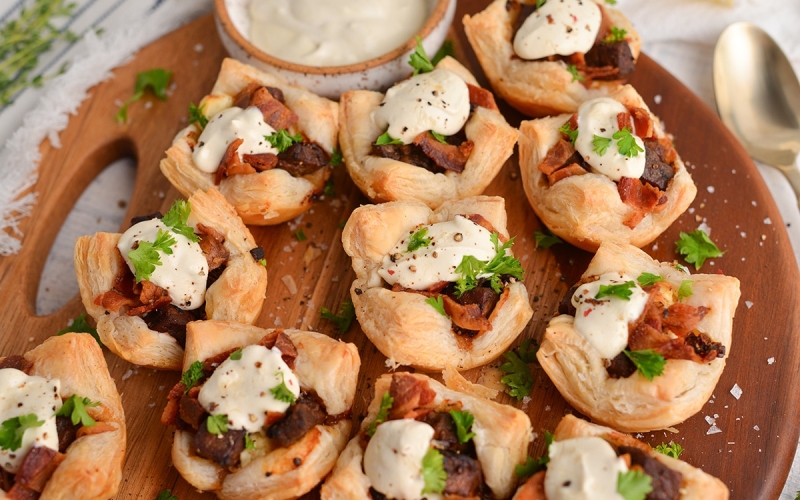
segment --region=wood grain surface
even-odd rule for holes
[[[703,219],[712,228],[711,237],[726,254],[703,267],[703,272],[723,272],[741,279],[742,299],[737,310],[728,365],[712,398],[699,413],[677,427],[679,433],[653,432],[640,437],[653,445],[673,439],[687,449],[681,458],[724,480],[737,499],[777,498],[788,473],[800,430],[797,393],[800,382],[798,272],[781,218],[754,165],[710,109],[652,60],[643,55],[631,81],[675,136],[677,147],[700,189],[691,209],[654,243],[645,248],[655,259],[679,260],[674,247],[680,231],[694,230]],[[56,332],[84,310],[77,297],[55,313],[37,318],[34,303],[44,262],[58,230],[80,194],[98,173],[114,159],[132,155],[138,162],[136,184],[126,217],[167,209],[178,194],[159,172],[158,163],[176,132],[186,124],[188,103],[197,102],[211,89],[224,53],[209,15],[143,48],[129,64],[116,70],[114,78],[95,87],[61,135],[62,149],[43,143],[39,182],[33,188],[40,196],[32,216],[23,222],[25,237],[21,254],[0,259],[1,339],[0,355],[25,352]],[[367,202],[348,178],[344,167],[335,171],[336,196],[318,202],[311,211],[296,221],[271,228],[250,228],[267,253],[269,280],[267,299],[257,325],[309,328],[337,336],[335,326],[319,317],[320,306],[338,310],[355,275],[340,243],[341,231],[338,226],[356,206]],[[170,461],[171,431],[158,422],[169,388],[179,380],[179,373],[139,369],[106,351],[106,359],[122,396],[128,424],[128,450],[119,499],[154,499],[162,489],[170,489],[182,500],[214,497],[210,494],[200,494],[180,478]],[[541,227],[524,197],[515,153],[485,193],[506,198],[510,233],[517,236],[515,251],[527,273],[525,280],[535,315],[520,338],[540,339],[563,294],[585,269],[591,255],[566,245],[536,251],[533,233]],[[521,405],[503,394],[498,399],[525,409],[539,435],[554,428],[564,414],[572,411],[539,368],[531,364],[536,381],[530,401]],[[117,125],[113,118],[119,102],[131,96],[136,73],[159,66],[174,71],[174,90],[167,102],[154,100],[148,109],[142,101],[131,106],[128,125]],[[360,419],[370,398],[374,379],[385,371],[384,358],[354,324],[342,338],[357,345],[363,362],[354,414]],[[460,27],[462,15],[479,11],[487,0],[461,1],[452,32],[459,59],[472,69],[483,86],[488,85]],[[464,373],[470,379],[490,382],[498,377],[497,363]],[[500,102],[502,112],[515,127],[523,117]],[[535,439],[530,450],[535,457],[544,451],[543,439]],[[290,276],[299,290],[291,295],[281,279]],[[710,425],[704,417],[714,418],[721,433],[707,435]],[[309,239],[299,243],[291,234],[300,227]],[[736,383],[744,390],[738,401],[728,392]]]

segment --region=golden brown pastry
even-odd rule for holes
[[[360,364],[356,347],[314,332],[295,330],[265,330],[254,326],[210,320],[188,324],[184,379],[170,393],[169,402],[162,416],[162,423],[176,425],[172,454],[174,466],[190,484],[202,491],[212,491],[225,500],[288,499],[298,497],[308,492],[331,471],[351,432],[351,414]],[[210,421],[220,419],[227,427],[215,430]]]
[[[597,438],[610,445],[612,453],[627,456],[631,463],[630,469],[659,472],[651,475],[641,471],[651,477],[652,494],[661,493],[657,498],[677,498],[681,500],[726,500],[729,496],[729,490],[722,481],[680,460],[655,451],[651,447],[629,435],[618,432],[610,428],[592,424],[571,415],[565,415],[554,432],[554,442],[562,444],[566,441],[582,438],[580,442],[572,441],[574,448],[568,447],[560,451],[564,458],[581,450],[585,453],[596,446],[605,446],[593,440]],[[552,465],[548,463],[548,470],[539,472],[532,476],[516,493],[513,500],[552,500],[545,491],[548,472]],[[599,464],[599,456],[588,455],[585,463],[590,465],[583,470],[592,469],[591,464]],[[571,461],[567,466],[574,470],[578,469],[577,462]],[[594,492],[599,493],[595,483]]]
[[[208,192],[198,191],[188,199],[190,210],[187,223],[201,237],[199,246],[209,245],[205,252],[205,261],[212,271],[198,271],[198,279],[207,274],[209,280],[216,276],[216,280],[205,290],[204,303],[199,308],[183,310],[166,296],[162,287],[147,295],[146,279],[137,285],[117,246],[122,235],[113,233],[98,233],[77,238],[74,257],[77,278],[84,307],[97,323],[97,330],[104,344],[114,353],[134,364],[168,370],[180,370],[184,353],[183,346],[186,322],[205,318],[229,320],[245,323],[253,323],[261,311],[267,284],[267,273],[262,261],[263,253],[233,208],[216,189],[212,188]]]
[[[436,65],[436,71],[448,70],[469,85],[469,96],[457,94],[465,99],[452,99],[466,106],[468,117],[462,134],[456,130],[447,134],[450,152],[438,150],[443,147],[426,131],[408,139],[420,142],[420,148],[432,148],[431,158],[421,153],[415,154],[397,150],[398,146],[383,146],[392,149],[392,154],[386,153],[386,157],[376,156],[372,148],[379,136],[388,131],[376,114],[386,97],[381,93],[369,91],[352,91],[344,93],[340,100],[340,125],[339,140],[347,169],[354,182],[365,195],[375,203],[398,200],[419,201],[434,209],[444,201],[461,199],[480,194],[495,177],[512,153],[516,139],[514,129],[508,124],[497,108],[491,93],[480,88],[473,75],[452,57],[446,57]],[[455,90],[436,95],[443,86],[439,81],[431,85],[430,96],[424,91],[427,104],[437,104],[436,98],[441,98],[444,107],[452,110],[456,104],[447,101]],[[461,161],[451,165],[449,160],[431,160],[437,156],[458,157]],[[408,156],[415,156],[419,160],[416,164],[409,163]],[[468,111],[470,103],[477,105],[472,112]],[[414,144],[408,144],[401,148],[417,148]],[[442,121],[456,122],[452,116]],[[424,163],[427,167],[416,166]]]
[[[501,355],[522,331],[532,316],[526,289],[520,281],[523,269],[508,251],[505,202],[499,197],[480,196],[444,203],[434,212],[421,202],[401,201],[359,207],[349,218],[342,235],[344,250],[351,256],[356,278],[351,287],[351,296],[359,324],[366,335],[391,362],[439,371],[450,366],[462,370],[485,364]],[[471,288],[460,295],[458,280],[466,282],[466,274],[456,269],[465,258],[488,262],[505,255],[517,272],[479,275]],[[491,233],[496,233],[497,243],[492,242]],[[500,244],[507,249],[498,251]]]
[[[689,274],[669,263],[659,263],[634,246],[603,243],[575,290],[572,300],[574,309],[550,320],[536,358],[564,398],[579,411],[593,420],[626,432],[641,432],[673,426],[695,414],[708,400],[725,366],[726,357],[730,354],[733,317],[740,295],[738,279],[719,274]],[[602,293],[603,284],[630,292],[627,300],[618,295]],[[646,355],[648,350],[662,357],[660,362],[647,355],[638,366],[634,358]]]
[[[621,111],[629,114],[632,118],[625,117],[625,124],[645,149],[632,158],[615,154],[617,139],[610,139],[607,151],[601,156],[594,154],[595,160],[603,161],[607,158],[621,158],[623,164],[639,160],[644,170],[640,177],[621,177],[616,180],[585,162],[593,155],[592,137],[599,133],[591,128],[582,136],[589,141],[589,152],[577,162],[572,154],[576,152],[568,137],[558,129],[568,126],[579,134],[575,143],[580,148],[582,126],[576,126],[576,115],[563,115],[522,122],[520,126],[520,169],[526,195],[537,216],[555,234],[572,244],[588,251],[595,251],[602,241],[612,241],[642,247],[655,239],[689,207],[696,194],[696,188],[680,157],[674,149],[671,136],[665,133],[658,118],[653,115],[637,92],[627,84],[606,98],[589,101],[582,106],[588,117],[592,105],[600,104],[617,112],[607,103],[616,101]],[[602,134],[612,138],[612,130],[620,130],[618,122]],[[659,161],[644,160],[655,151]]]
[[[516,484],[515,466],[524,462],[531,433],[530,420],[525,413],[512,407],[454,391],[423,375],[402,372],[382,375],[375,383],[375,394],[361,427],[361,432],[351,440],[339,458],[333,471],[322,487],[321,496],[323,500],[351,500],[376,498],[370,491],[375,490],[389,497],[422,498],[420,485],[429,486],[421,477],[417,455],[425,455],[433,449],[442,456],[443,469],[448,473],[439,487],[455,498],[474,498],[481,484],[485,484],[494,498],[509,498]],[[458,436],[452,410],[459,412],[458,417],[474,420],[463,429],[465,440]],[[401,449],[401,460],[393,460],[391,448]],[[402,495],[385,490],[398,487],[408,492]]]
[[[126,446],[126,427],[121,400],[107,367],[101,348],[91,336],[86,334],[68,333],[47,339],[44,343],[21,356],[17,355],[0,359],[0,383],[2,387],[2,420],[6,429],[7,416],[15,420],[33,413],[41,425],[26,429],[21,439],[22,448],[0,449],[0,466],[16,475],[8,491],[0,490],[0,497],[76,500],[104,500],[116,496],[121,478]],[[85,412],[75,411],[75,399]],[[16,412],[18,404],[30,412]],[[52,402],[53,397],[58,398],[58,409]]]
[[[331,172],[330,157],[336,147],[338,128],[338,104],[299,87],[290,85],[273,75],[228,58],[223,61],[218,78],[210,94],[201,100],[199,109],[212,126],[215,119],[234,106],[245,108],[256,105],[263,113],[263,122],[250,123],[242,129],[253,131],[252,143],[245,141],[238,149],[238,153],[225,149],[234,136],[216,146],[203,143],[205,129],[197,123],[192,123],[177,134],[160,165],[161,171],[185,197],[197,190],[216,186],[237,211],[246,224],[271,225],[286,221],[308,210],[313,202],[313,195],[321,193]],[[275,157],[276,151],[266,156],[262,155],[266,142],[260,137],[287,129],[290,135],[302,137],[304,150],[294,149],[302,146],[296,144]],[[208,155],[206,172],[198,166],[194,152],[204,146]],[[227,153],[220,160],[210,156],[214,146]],[[257,133],[265,123],[272,126],[266,133]],[[248,150],[253,152],[252,158],[244,158]],[[226,165],[223,174],[217,165]]]
[[[465,33],[493,89],[512,106],[527,115],[535,117],[574,112],[583,101],[612,92],[625,79],[607,75],[615,80],[601,80],[604,68],[595,68],[584,65],[586,58],[581,54],[573,54],[561,60],[536,59],[527,61],[515,54],[513,39],[520,12],[520,2],[508,2],[504,0],[494,0],[485,10],[472,16],[465,15],[463,21]],[[625,16],[617,10],[603,7],[602,2],[595,0],[604,14],[597,40],[598,42],[610,34],[610,27],[625,30],[625,41],[635,62],[641,50],[641,39]],[[569,69],[569,65],[575,66],[584,81],[577,79]]]

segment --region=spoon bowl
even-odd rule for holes
[[[715,48],[713,66],[714,87],[718,111],[722,120],[753,158],[778,168],[785,174],[800,201],[800,173],[795,164],[800,148],[800,84],[786,56],[774,40],[765,32],[751,23],[739,22],[728,26],[719,37]]]

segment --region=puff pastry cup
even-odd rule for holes
[[[689,206],[695,197],[697,189],[681,158],[677,154],[672,164],[674,175],[666,186],[666,190],[658,193],[666,196],[666,202],[659,204],[650,211],[640,211],[638,207],[625,203],[621,197],[618,183],[596,171],[584,171],[582,175],[573,175],[560,179],[551,185],[547,177],[538,167],[548,154],[563,138],[559,128],[572,118],[565,114],[557,116],[522,122],[520,126],[519,148],[521,177],[527,198],[537,216],[552,232],[573,245],[593,253],[604,240],[642,247],[655,239],[671,225]],[[671,143],[671,136],[665,133],[659,119],[653,115],[639,94],[628,84],[608,95],[629,109],[637,108],[646,112],[652,126],[649,137]]]
[[[196,455],[192,444],[195,432],[192,428],[176,429],[172,450],[173,463],[184,479],[201,491],[211,491],[223,500],[274,500],[296,498],[310,491],[330,472],[349,438],[352,426],[350,411],[354,400],[360,362],[357,347],[311,331],[263,329],[250,325],[211,320],[191,323],[187,329],[187,346],[183,369],[189,370],[193,362],[213,359],[219,363],[235,350],[283,335],[288,336],[296,350],[293,371],[299,380],[301,392],[314,394],[324,407],[327,416],[324,422],[314,426],[298,440],[287,446],[279,446],[259,432],[260,438],[254,435],[255,449],[244,451],[250,455],[235,468],[224,467],[213,461]],[[184,385],[178,383],[178,398],[183,393]]]
[[[731,348],[733,319],[740,295],[738,279],[719,274],[688,274],[669,263],[660,263],[633,246],[604,242],[582,276],[582,283],[607,273],[623,273],[635,279],[646,273],[662,276],[663,281],[656,286],[667,284],[677,290],[685,280],[691,281],[692,294],[680,300],[679,306],[701,308],[700,320],[692,327],[692,332],[699,332],[724,346],[724,353],[717,350],[715,360],[700,362],[687,359],[667,359],[662,374],[651,381],[636,372],[626,378],[612,378],[606,368],[607,362],[587,340],[575,330],[575,317],[565,314],[557,316],[550,320],[537,356],[538,361],[561,394],[573,407],[593,420],[626,432],[641,432],[670,427],[685,420],[699,411],[709,398],[721,375]],[[663,314],[666,333],[675,338],[671,331],[678,327],[668,325],[666,310]],[[680,312],[669,308],[669,315]],[[688,309],[687,316],[696,314]]]
[[[722,481],[683,461],[655,451],[648,445],[629,435],[621,433],[610,428],[593,424],[580,419],[572,415],[565,415],[554,432],[554,441],[563,441],[574,438],[589,437],[598,437],[609,443],[615,450],[622,446],[637,449],[644,453],[649,458],[654,459],[667,468],[681,474],[680,491],[679,500],[727,500],[729,496],[729,490]],[[544,495],[543,482],[546,472],[542,471],[527,481],[516,493],[513,500],[547,500]]]
[[[391,253],[396,243],[416,230],[419,226],[454,220],[459,215],[480,215],[497,231],[501,239],[508,238],[505,202],[501,197],[478,196],[462,200],[446,202],[433,211],[421,202],[401,201],[359,207],[351,215],[343,231],[342,239],[344,250],[351,258],[356,277],[351,287],[351,296],[357,318],[363,331],[378,349],[393,362],[426,370],[439,371],[451,366],[460,371],[485,364],[501,355],[522,331],[532,316],[526,288],[521,282],[513,279],[504,286],[498,301],[488,318],[491,327],[479,331],[471,337],[454,333],[454,323],[429,304],[427,295],[412,291],[393,291],[378,273],[385,256]]]
[[[518,16],[518,9],[509,9],[507,0],[494,0],[485,10],[472,16],[466,14],[463,19],[464,31],[494,91],[514,108],[527,115],[536,117],[576,111],[581,102],[591,98],[605,95],[619,86],[620,81],[593,80],[588,87],[583,82],[576,80],[563,61],[536,60],[530,61],[522,59],[515,54],[512,43],[512,39]],[[626,38],[634,59],[638,59],[641,49],[641,39],[625,16],[618,10],[602,7],[607,15],[612,25],[627,31]],[[593,0],[600,5],[602,1]]]
[[[209,95],[202,99],[199,106],[206,117],[210,117],[233,105],[233,98],[250,84],[254,83],[282,90],[285,105],[300,118],[291,129],[295,134],[300,132],[310,141],[320,146],[329,155],[333,153],[337,143],[338,125],[338,104],[304,89],[287,83],[278,77],[227,57],[223,62],[216,82]],[[312,205],[315,194],[321,193],[331,173],[331,166],[326,166],[306,175],[296,177],[280,167],[259,172],[235,175],[222,179],[217,188],[235,208],[245,224],[262,225],[274,225],[290,219],[308,210]],[[202,171],[195,165],[192,154],[201,131],[197,124],[191,124],[177,134],[160,165],[161,171],[167,178],[185,197],[199,189],[207,190],[215,184],[215,174]]]
[[[490,103],[475,107],[463,128],[466,138],[474,143],[474,147],[462,172],[448,171],[444,173],[435,173],[408,163],[371,154],[372,145],[385,130],[380,129],[373,119],[371,114],[380,106],[385,94],[371,91],[349,91],[341,95],[339,113],[339,142],[348,171],[354,182],[369,199],[376,203],[400,200],[419,201],[432,208],[439,206],[443,201],[460,199],[481,194],[494,178],[511,155],[516,142],[515,129],[509,125],[494,103],[492,98]],[[469,85],[479,87],[475,77],[462,65],[451,57],[446,57],[437,64],[436,69],[446,69],[455,73]]]
[[[450,389],[424,375],[401,372],[393,374],[384,374],[375,383],[375,395],[361,424],[361,433],[352,439],[340,456],[333,471],[322,486],[321,495],[322,500],[368,500],[374,497],[369,493],[373,484],[365,472],[363,463],[368,437],[368,430],[378,415],[384,394],[390,393],[394,399],[386,420],[377,427],[393,420],[407,418],[425,421],[428,411],[445,412],[452,410],[468,411],[475,418],[470,431],[476,433],[473,438],[475,455],[482,471],[483,481],[490,491],[493,498],[501,499],[510,497],[516,485],[517,477],[514,473],[515,467],[525,461],[531,436],[531,424],[527,415],[518,409],[478,397],[470,396]]]
[[[76,242],[74,256],[75,268],[82,301],[86,311],[96,320],[98,333],[106,347],[117,355],[134,364],[163,370],[180,370],[184,354],[183,346],[172,335],[151,329],[142,317],[127,314],[128,307],[124,306],[113,312],[97,302],[100,296],[114,288],[116,278],[125,265],[117,248],[121,233],[97,233],[90,236],[81,236]],[[187,224],[195,229],[201,224],[213,228],[224,237],[223,247],[230,253],[220,277],[206,290],[204,309],[207,318],[252,323],[258,317],[265,297],[267,282],[267,269],[257,262],[251,251],[257,248],[255,240],[234,209],[216,189],[212,188],[207,192],[197,191],[188,199],[191,209]]]
[[[86,426],[78,425],[76,436],[63,453],[63,459],[54,469],[36,498],[43,500],[103,500],[116,496],[121,479],[126,447],[126,425],[121,400],[113,380],[110,375],[101,349],[92,336],[86,334],[68,333],[61,336],[54,336],[22,356],[11,356],[0,359],[0,367],[20,369],[29,375],[60,380],[60,396],[64,401],[73,395],[100,403],[96,406],[88,406],[84,409],[96,424]],[[0,497],[7,497],[0,488]]]

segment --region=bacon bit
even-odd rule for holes
[[[467,83],[469,94],[469,103],[492,110],[498,110],[493,94],[489,91],[480,87]]]
[[[667,329],[679,337],[683,338],[696,328],[698,324],[710,310],[708,307],[697,307],[681,303],[674,303],[663,314],[663,328]]]
[[[258,172],[269,170],[276,167],[279,162],[278,156],[272,153],[259,153],[257,154],[246,154],[242,155],[242,161],[248,164]]]
[[[594,310],[590,308],[590,309],[585,310],[583,314],[585,316],[583,317],[588,317],[588,315]]]
[[[230,253],[224,245],[225,239],[224,234],[212,227],[207,226],[199,222],[195,231],[200,237],[199,243],[201,250],[205,255],[210,271],[214,270],[223,265],[228,260]]]
[[[492,326],[488,319],[482,315],[480,308],[478,304],[460,304],[446,295],[442,295],[444,308],[445,312],[450,316],[453,323],[457,326],[466,330],[481,331],[491,330]]]
[[[551,15],[547,15],[546,18],[548,22],[548,24],[554,24],[554,21]]]
[[[576,175],[583,175],[589,172],[577,163],[573,163],[569,165],[554,172],[552,175],[548,176],[549,185],[551,186],[562,179]]]
[[[168,292],[164,289],[147,280],[143,280],[140,284],[141,288],[139,299],[142,305],[128,309],[127,316],[140,316],[151,311],[170,304],[172,300]]]
[[[266,123],[273,127],[277,131],[284,129],[288,129],[294,125],[300,119],[297,115],[277,99],[273,97],[266,87],[261,87],[253,93],[250,105],[258,107],[261,111]]]
[[[617,113],[617,119],[618,129],[621,130],[625,128],[631,128],[631,114],[628,111]]]
[[[622,177],[618,183],[618,190],[621,200],[627,205],[633,208],[633,211],[623,223],[623,224],[632,229],[648,214],[658,205],[659,201],[662,197],[662,192],[657,188],[648,184],[644,184],[640,180],[626,177]]]
[[[654,135],[654,124],[648,112],[644,109],[639,107],[627,108],[633,121],[635,135],[643,139],[653,137]]]
[[[407,414],[433,402],[436,395],[426,380],[421,380],[408,373],[396,373],[392,377],[389,393],[395,399],[389,414],[389,419],[404,418]]]
[[[38,492],[42,492],[51,475],[67,456],[49,448],[42,446],[33,446],[24,458],[19,470],[15,477],[15,482],[20,485]]]
[[[395,273],[395,271],[390,269],[391,270],[387,270],[388,274],[390,275],[394,275]]]
[[[223,179],[233,175],[242,174],[256,173],[256,170],[250,165],[241,160],[238,153],[238,149],[243,142],[243,138],[238,138],[230,143],[221,160],[215,175],[215,185],[218,185]]]
[[[549,176],[564,165],[567,160],[575,153],[575,149],[570,142],[561,138],[547,153],[543,160],[539,164],[537,167],[539,171]]]
[[[0,369],[9,368],[13,368],[23,372],[30,375],[30,372],[33,367],[33,363],[27,360],[21,355],[11,355],[0,360]]]
[[[244,109],[251,105],[253,95],[262,85],[256,82],[251,82],[237,93],[233,100],[233,106],[238,107]]]
[[[464,214],[462,215],[472,222],[482,227],[491,233],[496,232],[498,233],[498,238],[501,243],[505,243],[508,239],[501,234],[500,234],[492,224],[486,218],[479,214]]]
[[[429,132],[423,132],[415,138],[413,144],[419,146],[425,155],[429,158],[439,167],[443,169],[459,173],[463,171],[468,160],[474,148],[474,143],[470,140],[465,141],[458,146],[449,144],[444,144],[435,139]]]

